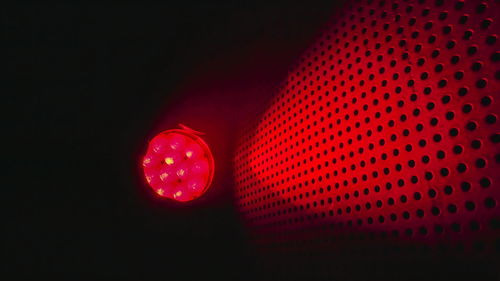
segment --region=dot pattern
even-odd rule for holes
[[[254,124],[244,130],[235,155],[236,201],[241,214],[257,246],[266,250],[295,251],[302,248],[319,249],[342,245],[344,241],[418,241],[437,249],[441,247],[458,247],[475,250],[499,247],[500,209],[500,125],[498,121],[500,110],[500,55],[498,39],[500,28],[500,3],[492,1],[349,1],[318,39],[295,64],[271,101]]]

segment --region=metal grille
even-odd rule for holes
[[[236,196],[238,207],[258,247],[264,251],[293,252],[303,250],[322,250],[344,246],[346,240],[368,245],[381,241],[391,241],[399,245],[424,245],[429,249],[458,248],[467,251],[491,251],[499,248],[500,208],[500,126],[498,121],[500,85],[500,56],[498,38],[500,27],[500,3],[492,1],[351,1],[291,70],[286,80],[262,115],[242,136],[235,156]]]

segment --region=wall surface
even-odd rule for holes
[[[498,119],[500,111],[500,45],[498,41],[500,8],[498,1],[373,1],[350,1],[332,20],[329,27],[296,63],[272,100],[256,121],[243,132],[235,158],[236,194],[241,215],[268,265],[280,277],[301,279],[334,276],[342,280],[362,278],[391,279],[499,278],[496,266],[500,249],[500,123]]]

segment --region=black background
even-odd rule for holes
[[[3,161],[4,180],[2,187],[3,215],[2,276],[11,279],[121,280],[180,279],[264,279],[232,202],[231,156],[238,129],[258,112],[295,59],[312,41],[335,9],[335,1],[310,1],[301,3],[284,2],[279,3],[255,2],[251,4],[155,3],[98,4],[26,3],[2,8],[2,46],[6,76],[2,79]],[[161,130],[170,129],[183,122],[207,133],[206,140],[212,147],[216,158],[217,172],[214,184],[204,199],[184,205],[160,201],[144,185],[138,162],[147,140]],[[194,99],[197,106],[189,107]]]

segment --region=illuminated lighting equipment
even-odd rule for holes
[[[181,129],[166,130],[154,137],[150,142],[146,153],[142,161],[142,164],[146,180],[149,185],[159,196],[183,202],[194,200],[206,192],[210,185],[214,174],[214,162],[212,154],[207,144],[199,137],[202,133],[193,130],[183,125],[180,125]]]

